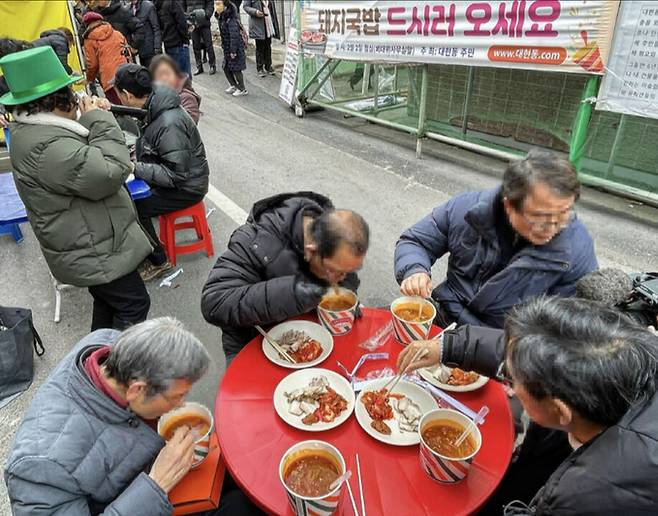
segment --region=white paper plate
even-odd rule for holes
[[[371,427],[372,420],[361,400],[364,393],[370,391],[381,389],[391,378],[385,378],[380,380],[374,381],[364,390],[359,395],[356,402],[355,411],[356,418],[361,427],[370,435],[376,439],[387,444],[399,446],[411,446],[419,443],[420,439],[418,432],[409,433],[400,431],[397,424],[397,414],[394,413],[396,419],[387,420],[386,423],[392,431],[391,435],[385,435],[378,432]],[[426,391],[420,387],[407,381],[401,379],[395,388],[394,393],[403,394],[420,406],[421,411],[423,415],[430,411],[438,408],[438,405],[434,398]]]
[[[335,372],[320,368],[311,368],[293,372],[284,378],[276,387],[273,398],[274,406],[277,413],[286,423],[295,428],[307,431],[319,432],[337,427],[347,420],[353,412],[355,405],[355,396],[350,384],[344,377]],[[346,409],[332,423],[320,422],[308,426],[302,422],[302,416],[296,416],[288,412],[289,405],[284,395],[285,392],[289,392],[307,386],[314,377],[325,376],[328,380],[331,388],[346,399],[348,404]]]
[[[421,377],[429,383],[445,391],[458,392],[468,392],[476,390],[484,386],[489,381],[488,377],[480,375],[477,381],[470,384],[459,386],[442,383],[433,375],[434,367],[419,369],[418,372]]]
[[[262,337],[262,350],[266,357],[272,362],[282,367],[292,369],[302,369],[316,366],[322,362],[329,356],[333,349],[333,338],[329,332],[319,324],[307,321],[289,321],[280,324],[272,328],[268,333],[273,340],[279,340],[285,332],[292,330],[303,331],[311,338],[317,341],[321,344],[323,351],[319,357],[313,361],[293,364],[282,358],[276,350]]]

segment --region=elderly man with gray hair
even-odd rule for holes
[[[202,343],[173,318],[164,317],[143,322],[120,333],[114,330],[99,330],[82,339],[54,370],[37,392],[18,430],[6,465],[5,478],[14,515],[67,514],[84,515],[91,514],[156,516],[173,514],[167,494],[191,469],[194,445],[192,431],[188,427],[179,428],[167,443],[155,431],[158,417],[183,404],[192,386],[207,370],[210,358]],[[253,514],[255,510],[238,489],[223,491],[221,507],[212,514]]]
[[[575,168],[565,157],[546,151],[534,149],[524,158],[510,163],[504,174],[502,185],[488,190],[460,194],[441,205],[402,234],[395,249],[395,275],[404,295],[431,297],[437,305],[437,324],[444,327],[452,323],[502,328],[505,316],[512,307],[528,299],[544,294],[568,297],[576,294],[576,281],[598,267],[593,242],[583,223],[577,218],[574,206],[580,195],[580,185]],[[446,279],[433,289],[431,269],[435,262],[446,254],[450,254]]]

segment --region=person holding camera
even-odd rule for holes
[[[192,36],[193,47],[197,69],[194,75],[198,75],[204,73],[202,50],[203,48],[207,54],[210,68],[209,74],[213,76],[216,72],[216,58],[214,50],[210,25],[210,21],[214,12],[214,4],[213,0],[183,0],[183,6],[187,14],[188,20],[193,27]]]

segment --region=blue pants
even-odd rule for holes
[[[191,78],[191,67],[189,51],[189,46],[182,46],[180,47],[165,48],[165,52],[173,59],[175,60],[182,72],[188,74]]]

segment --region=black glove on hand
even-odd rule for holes
[[[326,292],[326,287],[315,283],[302,280],[297,280],[294,286],[294,293],[299,307],[301,311],[305,312],[316,307]]]

